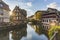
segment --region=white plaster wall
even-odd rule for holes
[[[4,12],[2,11],[4,10],[0,9],[0,14]],[[4,16],[0,15],[0,18]]]
[[[50,27],[50,21],[49,20],[53,21],[51,20],[56,20],[56,18],[44,18],[43,17],[42,22],[43,29],[48,30]],[[43,22],[43,20],[47,20],[49,21],[47,22]]]
[[[9,15],[9,11],[3,10],[4,14],[3,16],[4,18],[4,22],[9,22],[10,20],[9,21],[10,16]]]

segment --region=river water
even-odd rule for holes
[[[10,30],[4,30],[0,31],[0,40],[48,40],[48,37],[43,33],[41,33],[40,26],[36,25],[32,25],[26,24],[28,25],[24,25],[24,26],[20,28],[19,26],[19,28],[15,28]]]

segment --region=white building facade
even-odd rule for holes
[[[54,9],[48,8],[47,13],[43,13],[42,18],[42,26],[44,30],[49,30],[51,27],[51,25],[56,25],[54,24],[58,25],[59,19],[59,15],[58,10]]]
[[[10,19],[8,18],[10,18],[9,13],[10,10],[8,5],[1,0],[0,1],[0,23],[5,22],[9,22]]]

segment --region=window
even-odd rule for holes
[[[44,26],[43,27],[44,29]]]
[[[47,21],[48,23],[48,20]]]
[[[19,12],[19,10],[15,10],[18,12]]]
[[[51,19],[48,20],[51,21]]]
[[[0,15],[3,15],[3,13],[0,13]]]
[[[2,3],[1,5],[0,3],[0,7],[3,7]]]
[[[18,16],[17,19],[18,21]]]
[[[18,13],[16,13],[16,16],[18,16]]]
[[[48,30],[48,25],[47,28]]]
[[[18,18],[21,19],[21,17]]]
[[[43,21],[44,23],[44,20]]]

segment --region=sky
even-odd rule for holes
[[[36,11],[41,10],[47,10],[48,6],[50,8],[54,8],[58,10],[60,10],[60,0],[2,0],[7,4],[8,4],[11,10],[13,10],[16,5],[20,7],[21,9],[25,9],[27,12],[27,16],[29,16],[33,15]]]

